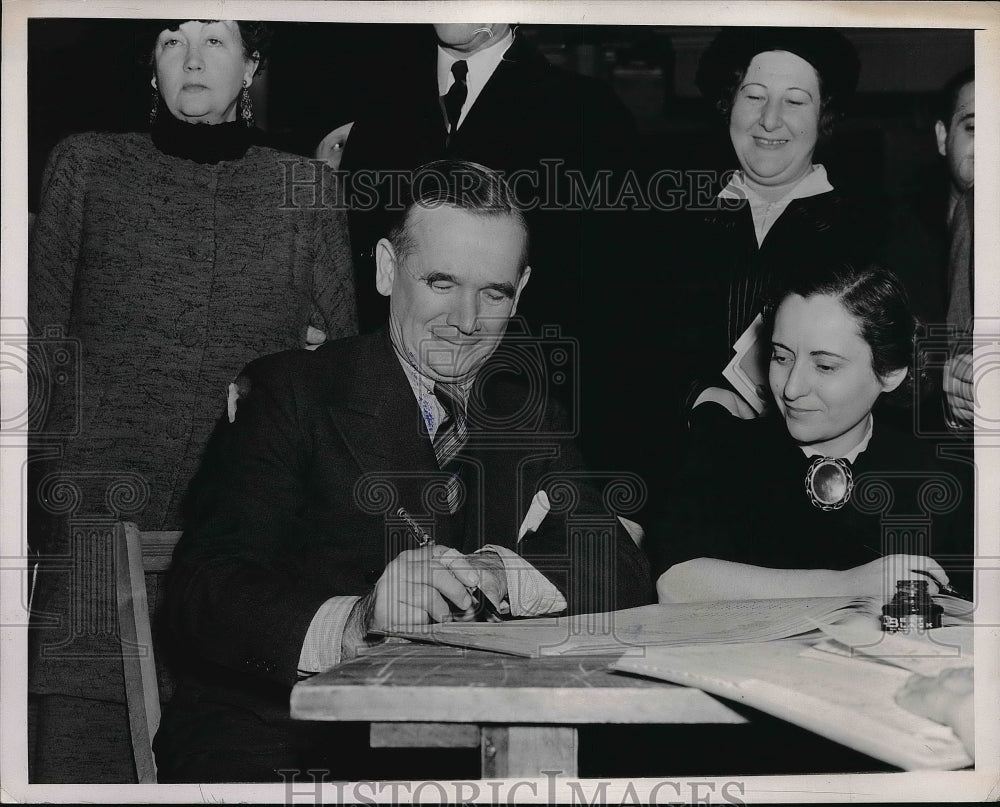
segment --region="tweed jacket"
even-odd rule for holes
[[[342,211],[291,207],[287,202],[285,161],[299,159],[268,148],[251,146],[243,158],[209,165],[162,154],[145,133],[73,135],[54,148],[43,179],[42,202],[33,230],[29,258],[29,324],[48,343],[69,339],[74,356],[69,378],[42,391],[47,417],[37,423],[39,439],[61,434],[58,473],[100,475],[100,484],[85,486],[81,512],[104,511],[105,486],[116,482],[129,488],[121,514],[136,519],[144,529],[181,527],[181,499],[216,419],[225,406],[227,384],[254,357],[303,344],[310,323],[335,338],[357,332],[350,251]]]
[[[40,208],[30,238],[28,303],[29,326],[38,339],[32,358],[32,459],[30,465],[29,543],[44,558],[35,599],[36,628],[30,683],[32,691],[123,701],[119,642],[105,619],[114,608],[110,548],[101,538],[110,519],[134,520],[144,529],[180,528],[186,488],[217,419],[226,411],[227,386],[246,363],[257,356],[303,344],[309,323],[335,338],[357,332],[350,252],[343,212],[332,209],[296,209],[286,204],[285,161],[299,158],[252,144],[242,158],[206,164],[162,153],[147,134],[88,134],[69,137],[53,150],[44,175]]]

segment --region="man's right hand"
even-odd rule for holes
[[[974,394],[973,353],[966,351],[962,351],[954,355],[945,366],[943,384],[950,417],[956,427],[971,427],[974,421]]]
[[[358,602],[352,611],[344,631],[343,652],[345,659],[356,655],[358,647],[367,644],[366,637],[370,632],[437,622],[472,620],[475,614],[469,588],[479,585],[480,573],[474,568],[454,563],[455,549],[434,545],[401,552],[385,569],[372,591]]]
[[[384,630],[397,627],[451,621],[455,610],[465,612],[471,608],[472,600],[467,587],[478,585],[479,575],[474,569],[451,565],[450,559],[458,552],[443,546],[434,545],[401,552],[386,568],[376,584],[374,593],[375,597],[369,630]]]

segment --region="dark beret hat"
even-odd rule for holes
[[[836,29],[826,28],[760,27],[734,27],[723,29],[702,55],[696,76],[696,84],[706,98],[717,101],[730,89],[735,76],[745,70],[756,54],[767,51],[782,50],[796,54],[811,64],[820,76],[824,96],[830,97],[834,105],[838,105],[851,96],[856,89],[860,68],[860,63],[854,46]]]

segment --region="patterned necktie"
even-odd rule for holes
[[[450,138],[457,130],[463,106],[467,98],[468,88],[466,81],[468,66],[466,60],[460,60],[453,63],[451,69],[454,81],[447,93],[443,98],[443,102],[447,120],[447,131]]]
[[[447,484],[447,498],[450,512],[455,513],[458,507],[460,488],[459,476],[460,465],[456,460],[467,440],[466,399],[464,391],[454,385],[436,382],[433,393],[447,414],[446,419],[441,423],[436,433],[433,445],[439,468],[450,474]]]

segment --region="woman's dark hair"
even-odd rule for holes
[[[268,23],[260,21],[248,21],[236,20],[243,46],[245,58],[250,59],[257,55],[257,64],[254,75],[261,73],[265,68],[273,38],[273,30]],[[156,39],[163,30],[175,31],[184,23],[191,20],[155,20],[148,23],[153,39],[153,45],[149,52],[148,61],[149,66],[155,70],[155,47]],[[197,20],[201,22],[213,22],[216,20]]]
[[[909,402],[915,377],[923,374],[915,365],[915,341],[919,324],[911,309],[907,293],[901,281],[893,272],[874,263],[858,263],[848,260],[838,260],[791,280],[776,290],[765,307],[765,322],[768,332],[773,331],[775,317],[778,307],[789,296],[796,295],[806,298],[818,295],[831,296],[838,300],[858,323],[859,333],[871,349],[873,370],[880,379],[884,379],[892,372],[905,367],[910,371],[902,384],[886,396],[888,400],[898,404]]]

